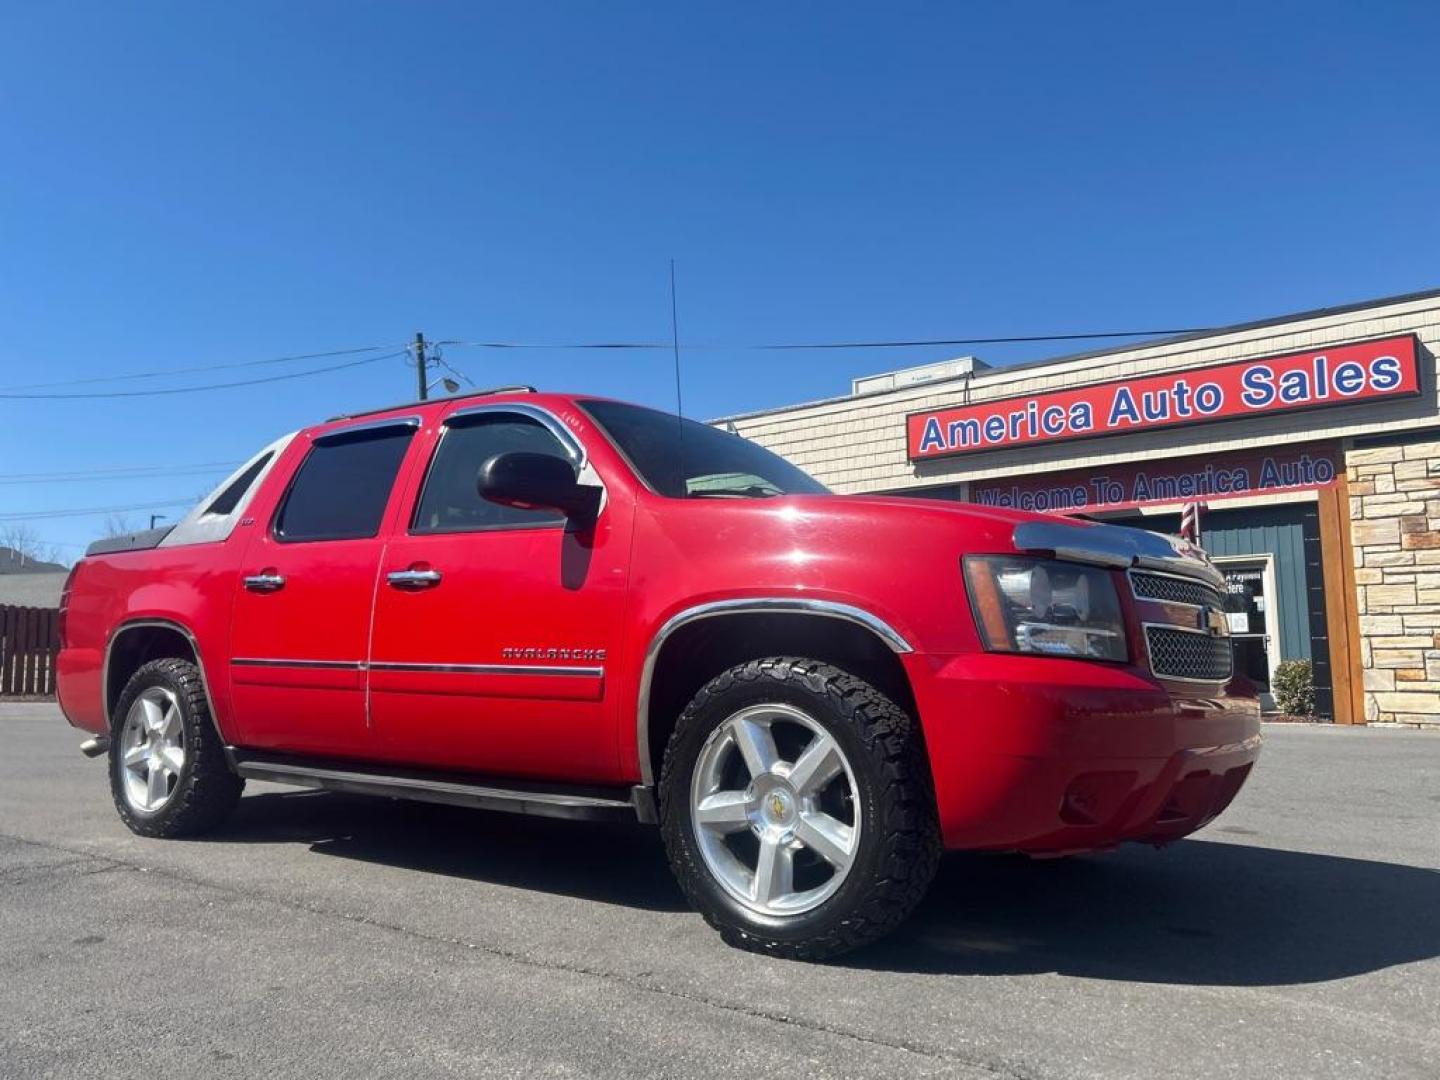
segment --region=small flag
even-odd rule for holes
[[[1203,504],[1198,502],[1186,503],[1181,511],[1180,528],[1180,536],[1189,542],[1198,546],[1200,542],[1200,520]]]

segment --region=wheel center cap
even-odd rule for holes
[[[762,810],[768,822],[775,824],[786,824],[792,815],[793,807],[793,802],[788,793],[779,789],[772,789],[762,798]]]

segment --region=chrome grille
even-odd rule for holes
[[[1162,626],[1146,626],[1145,631],[1152,672],[1158,677],[1200,681],[1223,682],[1229,680],[1232,672],[1232,652],[1229,637]]]
[[[1199,606],[1223,607],[1223,595],[1204,582],[1171,576],[1139,572],[1133,572],[1130,576],[1135,595],[1141,598]]]

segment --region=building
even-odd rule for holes
[[[54,608],[58,606],[67,571],[62,564],[34,559],[11,547],[0,545],[0,606]]]
[[[59,563],[36,559],[22,550],[0,544],[0,574],[45,573],[66,573],[66,568]]]
[[[18,607],[54,609],[58,608],[67,572],[57,573],[9,574],[0,573],[0,607],[11,606]]]
[[[1282,659],[1312,660],[1319,713],[1340,722],[1440,727],[1440,409],[1437,405],[1437,352],[1440,348],[1440,289],[1028,364],[991,367],[971,357],[857,380],[850,395],[716,421],[787,457],[839,492],[902,494],[1089,516],[1175,533],[1183,505],[1201,502],[1202,544],[1226,573],[1227,606],[1237,665],[1265,688]]]

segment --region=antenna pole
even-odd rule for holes
[[[683,415],[683,408],[681,382],[681,371],[680,350],[678,336],[678,321],[676,291],[676,276],[675,261],[672,257],[670,261],[670,291],[672,322],[672,343],[674,362],[674,375],[677,419]]]
[[[688,496],[688,481],[685,462],[684,429],[680,354],[676,292],[676,278],[675,261],[672,257],[670,261],[670,290],[672,325],[672,344],[674,363],[674,376],[676,403],[677,445],[677,460],[680,497]]]

